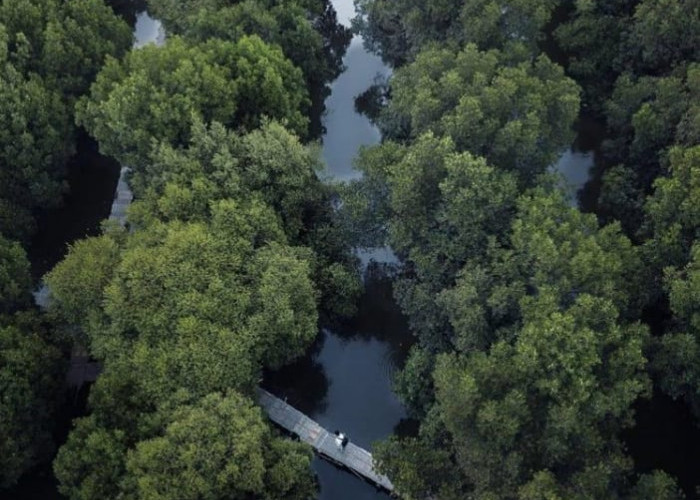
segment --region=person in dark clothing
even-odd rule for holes
[[[342,451],[343,447],[342,442],[344,438],[343,434],[336,430],[334,434],[335,434],[335,442],[338,449]]]

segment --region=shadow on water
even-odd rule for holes
[[[32,241],[28,254],[32,267],[33,278],[38,279],[51,269],[62,259],[66,252],[68,244],[79,239],[100,234],[100,224],[109,214],[120,170],[118,162],[99,154],[97,143],[81,130],[77,142],[77,152],[67,166],[67,180],[70,190],[63,203],[62,207],[56,210],[49,210],[39,213],[37,219],[37,232]]]
[[[358,304],[357,315],[345,321],[326,322],[314,343],[303,358],[277,371],[264,373],[264,387],[287,401],[301,411],[312,417],[344,413],[336,408],[330,407],[330,403],[344,407],[350,404],[363,410],[370,410],[367,399],[396,399],[391,390],[391,381],[396,370],[403,366],[413,341],[407,322],[393,298],[391,277],[383,271],[383,265],[370,266],[365,275],[365,288]],[[397,408],[389,401],[388,420],[400,412],[402,418],[403,410],[392,412]],[[366,388],[374,382],[378,383],[367,393]],[[362,420],[368,417],[368,413],[357,418]],[[374,430],[368,429],[369,434],[375,434]],[[366,440],[369,445],[374,436]],[[380,408],[385,404],[380,401]]]
[[[312,466],[319,476],[325,479],[321,481],[320,486],[319,498],[333,500],[389,500],[389,495],[378,489],[374,486],[339,468],[315,456]]]
[[[11,489],[0,492],[0,498],[10,500],[67,500],[57,491],[58,483],[53,473],[51,459],[26,472],[20,479],[17,485]],[[66,390],[64,403],[56,416],[53,437],[54,443],[61,444],[65,442],[72,427],[72,420],[87,415],[86,406],[91,384],[85,384],[77,391]]]
[[[402,367],[414,339],[409,333],[409,329],[407,320],[394,300],[392,278],[395,271],[394,266],[373,262],[367,267],[364,276],[365,290],[358,304],[358,312],[352,319],[336,322],[328,326],[338,337],[345,340],[377,340],[386,343],[391,357],[385,365],[392,370]]]
[[[347,321],[325,324],[311,350],[297,362],[278,371],[265,374],[263,386],[287,401],[331,431],[338,429],[348,434],[353,442],[368,449],[377,441],[385,438],[395,431],[405,434],[415,432],[415,425],[407,419],[403,406],[392,391],[392,381],[395,371],[403,365],[413,339],[408,330],[407,323],[393,299],[390,275],[383,264],[371,264],[365,274],[365,290],[358,304],[358,313]],[[388,499],[385,493],[349,474],[317,459],[313,465],[319,479],[321,500]]]
[[[106,3],[111,6],[115,13],[123,18],[133,29],[136,23],[138,14],[146,10],[147,6],[147,0],[107,0]]]
[[[622,436],[635,463],[635,470],[640,473],[646,473],[656,469],[663,470],[675,477],[688,499],[698,499],[700,496],[696,490],[700,484],[699,466],[700,462],[700,429],[686,404],[681,401],[675,401],[665,394],[655,391],[651,399],[638,402],[635,407],[636,413],[636,425]]]
[[[326,338],[324,334],[319,334],[313,344],[304,356],[293,363],[275,371],[265,371],[262,386],[275,395],[284,399],[290,404],[307,415],[313,415],[325,412],[327,405],[327,396],[329,385],[323,366],[317,361],[318,355],[322,351]]]

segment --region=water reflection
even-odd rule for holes
[[[561,188],[567,193],[571,206],[575,207],[579,207],[579,193],[591,178],[591,170],[594,164],[594,154],[592,151],[586,152],[577,152],[572,148],[563,153],[555,165],[551,167],[551,171],[559,173],[562,178]]]
[[[597,191],[594,185],[598,181],[596,173],[596,154],[605,135],[605,127],[593,117],[589,116],[584,113],[579,118],[574,127],[576,138],[574,144],[559,159],[556,164],[552,166],[551,171],[560,173],[563,179],[562,188],[568,192],[571,205],[579,208],[583,211],[591,211],[593,201],[597,196],[591,197],[591,192]]]
[[[283,398],[330,430],[340,429],[360,446],[371,449],[373,443],[397,431],[404,435],[415,430],[415,423],[407,420],[404,408],[392,390],[392,379],[395,372],[405,361],[412,339],[409,334],[406,320],[393,300],[392,282],[390,278],[393,267],[385,264],[373,263],[365,271],[365,291],[359,302],[357,316],[347,321],[326,325],[311,349],[304,357],[292,365],[265,376],[264,387]],[[386,499],[387,495],[353,476],[319,460],[315,460],[313,466],[320,481],[320,500]]]
[[[307,415],[312,416],[325,413],[327,406],[327,397],[329,386],[329,382],[322,364],[318,361],[318,357],[324,346],[326,335],[319,335],[314,343],[304,356],[292,364],[286,366],[279,370],[272,372],[266,372],[264,375],[263,388],[284,399],[290,404]]]
[[[377,144],[380,139],[380,132],[366,117],[357,113],[355,107],[355,98],[375,83],[377,75],[386,77],[390,70],[383,64],[380,58],[369,53],[364,49],[361,37],[355,37],[347,51],[344,61],[348,70],[332,84],[332,92],[326,103],[325,127],[327,132],[323,139],[323,155],[328,167],[326,175],[338,180],[349,180],[358,178],[362,175],[353,168],[353,160],[361,146]]]
[[[321,340],[315,345],[316,349],[293,367],[268,379],[269,383],[274,383],[290,401],[294,398],[299,408],[306,411],[318,422],[331,430],[340,429],[359,445],[370,449],[373,442],[388,437],[406,416],[404,408],[391,388],[393,374],[404,362],[411,339],[406,322],[393,300],[389,272],[397,260],[389,248],[357,250],[365,272],[365,292],[358,305],[358,314],[349,321],[326,326],[320,334]],[[323,138],[323,154],[327,167],[324,176],[336,181],[344,181],[360,177],[360,173],[353,168],[353,160],[361,147],[377,144],[380,140],[379,130],[364,116],[356,112],[355,99],[381,78],[386,78],[390,71],[379,58],[365,51],[361,37],[354,37],[343,60],[347,70],[331,85],[331,95],[326,99],[325,134]],[[319,500],[342,500],[385,499],[389,496],[348,473],[316,459],[313,466],[320,483]],[[354,14],[353,0],[333,0],[339,21],[348,27]]]
[[[402,405],[392,391],[391,382],[396,369],[404,363],[412,341],[408,331],[406,320],[393,300],[391,279],[377,268],[367,273],[365,291],[359,303],[357,316],[344,323],[335,323],[324,328],[312,348],[301,360],[276,372],[265,374],[264,387],[283,398],[330,430],[341,429],[360,445],[369,448],[374,441],[387,437],[406,415]]]
[[[136,22],[134,30],[134,34],[135,40],[134,47],[139,48],[152,43],[160,46],[164,44],[165,40],[165,31],[161,22],[150,17],[148,13],[144,11],[137,14],[136,18]]]
[[[367,270],[371,266],[375,266],[381,264],[386,266],[386,273],[391,272],[392,267],[399,265],[399,260],[391,248],[387,246],[383,247],[365,248],[359,248],[355,249],[355,254],[358,258],[363,272]]]
[[[346,471],[342,470],[323,460],[316,457],[312,463],[312,466],[321,479],[320,484],[320,499],[339,500],[375,500],[379,499],[386,500],[390,498],[387,494],[379,491],[375,487],[351,474]]]

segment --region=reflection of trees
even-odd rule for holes
[[[147,9],[147,0],[106,0],[106,3],[111,6],[115,13],[123,17],[132,28],[135,26],[137,14]]]
[[[640,398],[635,404],[635,426],[624,431],[622,436],[638,471],[645,471],[661,468],[678,479],[679,486],[686,491],[687,498],[698,498],[692,494],[697,485],[697,465],[700,461],[700,429],[696,424],[689,407],[682,401],[673,399],[656,389],[650,399]]]
[[[403,438],[410,437],[414,437],[418,436],[419,431],[421,422],[418,420],[410,418],[403,418],[394,426],[393,433],[394,435]]]
[[[387,77],[377,74],[374,79],[374,83],[366,90],[355,97],[355,111],[359,114],[366,116],[373,124],[377,124],[382,110],[386,104],[389,98],[389,94],[390,90]]]
[[[316,359],[323,346],[325,339],[325,334],[320,334],[304,356],[293,363],[275,371],[265,371],[262,386],[275,395],[286,400],[290,404],[302,412],[310,416],[325,412],[327,405],[327,393],[330,386],[323,367]]]
[[[346,339],[375,339],[388,344],[391,364],[398,367],[402,366],[414,339],[409,330],[407,320],[394,300],[393,293],[392,279],[397,272],[396,265],[372,262],[368,265],[364,278],[365,288],[358,304],[358,312],[353,318],[343,321],[338,320],[329,322],[328,328],[340,337]]]
[[[321,138],[325,132],[325,128],[322,123],[322,117],[325,111],[325,100],[330,94],[329,84],[339,76],[344,71],[343,58],[353,36],[351,30],[338,23],[337,14],[330,0],[323,0],[324,7],[323,12],[314,22],[314,27],[321,35],[324,41],[324,52],[327,68],[327,76],[322,79],[315,79],[310,74],[308,79],[309,91],[312,103],[310,114],[309,134],[311,138]]]

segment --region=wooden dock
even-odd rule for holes
[[[297,436],[304,442],[311,445],[321,457],[346,468],[364,479],[390,492],[393,492],[393,485],[387,477],[376,472],[374,468],[374,462],[371,453],[350,442],[343,450],[338,449],[335,442],[335,435],[322,427],[317,423],[290,405],[263,389],[258,389],[258,402],[271,420],[278,425]]]

